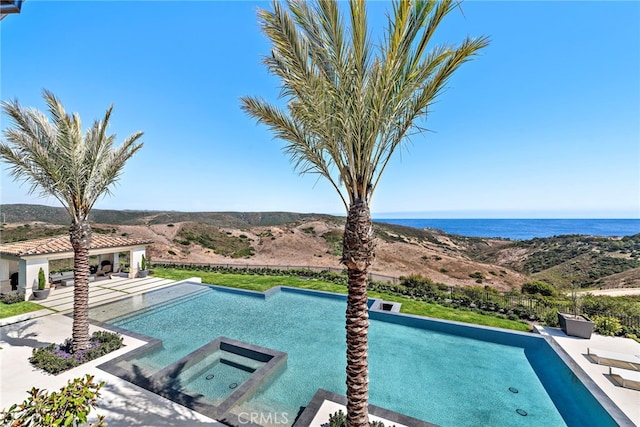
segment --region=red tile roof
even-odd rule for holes
[[[18,242],[8,243],[0,245],[0,254],[16,256],[38,255],[42,255],[66,252],[74,252],[68,235],[61,235],[45,238]],[[94,233],[92,237],[91,249],[104,249],[114,247],[142,246],[153,243],[153,241],[147,240],[127,238]]]

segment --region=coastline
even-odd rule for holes
[[[514,240],[526,240],[564,235],[579,235],[609,237],[621,237],[630,236],[640,233],[640,219],[631,218],[625,219],[551,219],[521,219],[515,218],[501,219],[495,218],[491,219],[483,218],[476,219],[468,218],[454,219],[442,218],[438,219],[430,218],[374,218],[374,222],[394,224],[422,229],[427,228],[441,230],[447,233],[468,237],[509,239]]]

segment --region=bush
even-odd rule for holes
[[[617,318],[608,316],[597,316],[592,319],[595,325],[594,328],[596,332],[602,335],[611,336],[615,336],[622,332],[623,328],[620,322]]]
[[[543,315],[541,320],[543,321],[546,326],[554,327],[558,327],[559,325],[557,311],[556,309],[551,309],[546,311]]]
[[[537,281],[530,282],[523,284],[522,289],[522,293],[533,295],[539,294],[545,296],[555,296],[555,290],[552,285],[540,280],[535,280]]]
[[[637,335],[630,333],[629,333],[625,335],[625,338],[628,338],[633,340],[637,342],[640,342],[640,337],[639,339]]]
[[[122,336],[116,333],[104,331],[97,331],[91,336],[89,349],[76,352],[72,352],[72,339],[67,339],[64,344],[58,345],[54,344],[44,347],[33,349],[32,356],[29,360],[34,366],[52,374],[57,374],[97,358],[122,347]]]
[[[5,304],[12,304],[22,302],[24,301],[24,295],[14,294],[9,293],[11,294],[0,294],[0,300]]]
[[[476,282],[478,283],[482,283],[482,280],[485,279],[485,278],[482,272],[477,271],[468,275],[471,278],[477,279]]]
[[[1,425],[22,426],[75,426],[87,422],[88,415],[92,409],[97,407],[97,400],[100,395],[99,390],[103,387],[104,382],[97,384],[93,382],[94,376],[87,375],[84,379],[78,378],[69,381],[67,385],[58,392],[49,393],[45,390],[33,388],[29,391],[29,398],[21,404],[14,404],[7,410],[3,410],[0,414],[0,421]],[[104,416],[98,416],[97,422],[89,425],[95,427],[105,427]]]
[[[346,417],[345,413],[341,410],[337,412],[329,415],[329,422],[322,425],[322,427],[346,427]],[[370,427],[385,427],[384,423],[377,421],[372,421],[369,423]]]
[[[45,274],[43,268],[40,268],[38,274],[38,290],[44,290],[46,285],[46,281]]]

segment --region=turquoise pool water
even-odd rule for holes
[[[197,393],[206,396],[210,402],[217,405],[221,403],[256,370],[263,364],[232,353],[218,350],[194,365],[182,371],[177,377],[176,383],[182,385],[177,390],[189,394]]]
[[[616,424],[546,343],[538,337],[449,324],[393,314],[372,312],[370,331],[370,403],[442,426],[607,426]],[[306,405],[319,388],[345,395],[345,350],[344,314],[346,303],[344,296],[285,289],[267,296],[197,284],[181,284],[91,310],[91,318],[162,340],[164,348],[135,361],[152,372],[172,363],[219,336],[223,336],[288,353],[287,368],[232,412],[237,414],[259,412],[277,414],[278,425],[291,425],[300,408]],[[518,414],[517,410],[526,411],[526,416]]]

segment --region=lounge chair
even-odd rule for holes
[[[640,356],[622,353],[618,353],[594,348],[587,348],[587,355],[598,364],[610,366],[636,371],[640,371]]]
[[[96,274],[96,277],[104,276],[108,276],[112,271],[112,264],[108,262],[103,262],[102,266],[101,267]]]
[[[609,370],[609,375],[619,383],[622,387],[631,389],[640,390],[640,372],[610,367]]]

